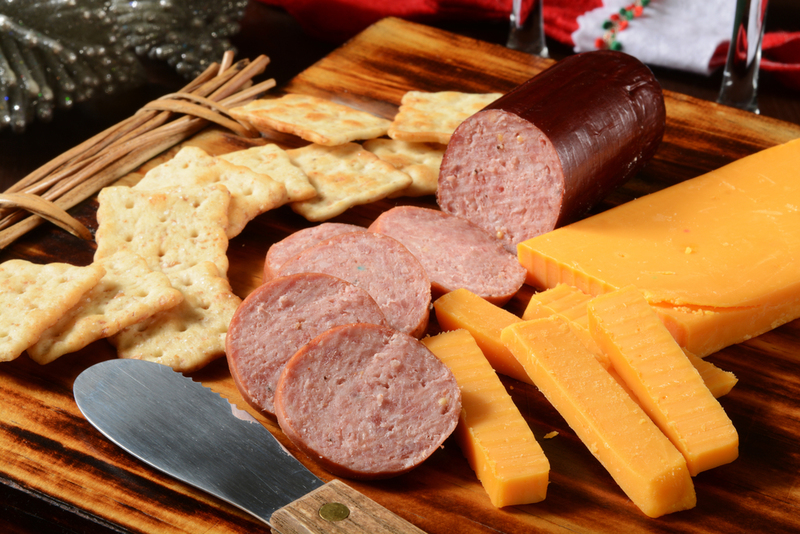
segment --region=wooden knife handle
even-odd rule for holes
[[[274,512],[270,520],[273,532],[284,534],[396,534],[402,533],[426,534],[421,530],[340,481],[332,480],[320,488]]]

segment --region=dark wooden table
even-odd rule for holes
[[[82,104],[69,111],[59,112],[52,123],[34,124],[23,135],[0,131],[0,187],[5,188],[42,164],[94,134],[128,116],[149,100],[171,91],[186,83],[160,65],[149,65],[152,81],[145,87],[110,99]],[[326,80],[318,76],[294,77],[337,48],[334,44],[322,42],[304,35],[297,23],[282,12],[253,2],[248,11],[242,33],[235,39],[242,57],[254,57],[262,52],[273,59],[265,74],[297,90],[322,87]],[[52,495],[37,491],[7,478],[0,480],[0,527],[4,532],[21,533],[46,532],[128,532],[105,518],[69,506]],[[800,92],[787,88],[766,74],[761,83],[760,102],[763,115],[800,126]],[[721,366],[746,374],[751,370],[744,361],[775,344],[796,348],[798,326],[796,322],[777,333],[721,355]],[[720,73],[707,78],[656,68],[656,74],[665,89],[707,100],[714,101],[721,81]],[[506,24],[459,24],[440,24],[443,29],[494,43],[505,41]],[[74,367],[56,362],[41,385],[56,397],[68,396]],[[113,470],[128,484],[145,484],[138,488],[145,495],[148,491],[147,480],[138,478],[139,468],[127,461],[124,467],[103,465],[89,458],[81,458],[100,470]],[[62,445],[40,434],[23,433],[13,438],[26,447],[57,453]],[[723,487],[732,477],[723,474],[716,478],[711,474],[705,487],[706,497],[719,500],[718,506],[727,503],[722,498]],[[731,401],[737,417],[744,420],[748,403],[754,400],[742,393]],[[776,363],[774,368],[793,376],[796,390],[796,362],[787,355],[783,364]],[[229,380],[225,367],[215,366],[204,377],[211,382]],[[743,385],[741,391],[756,395],[760,387],[769,388],[772,383],[758,374],[762,381]],[[442,484],[450,484],[460,478],[469,479],[469,474],[460,470],[442,473]],[[465,493],[452,498],[452,506],[483,506]],[[690,159],[696,156],[688,143],[682,146],[680,136],[671,135],[669,145],[682,148]],[[398,501],[407,508],[395,511],[413,515],[418,502],[410,498]],[[223,520],[246,527],[250,522],[228,511]],[[65,414],[56,404],[50,408],[56,418],[68,420],[74,416],[72,408]],[[676,523],[663,522],[658,531],[670,531],[669,524],[688,531],[688,524],[675,517]],[[556,43],[549,43],[554,57],[559,59],[570,51]],[[786,413],[793,414],[796,428],[796,403],[781,397]],[[797,467],[797,461],[789,461],[790,449],[797,450],[798,442],[782,450],[791,469]],[[670,169],[664,160],[656,164],[654,175],[660,176]],[[571,444],[572,453],[581,461],[587,461],[579,444]],[[525,399],[534,393],[529,389],[518,388],[516,395]],[[571,514],[572,505],[556,498],[554,502],[566,506],[560,512]],[[203,497],[195,497],[198,503],[216,511]],[[88,365],[94,356],[82,355],[80,365]],[[414,486],[414,480],[409,484],[424,497],[426,488]],[[391,484],[379,491],[386,495],[393,495]],[[483,521],[473,516],[468,525],[476,526]],[[458,531],[465,523],[454,523],[449,531]],[[742,151],[758,148],[744,141]],[[709,166],[717,161],[712,156],[702,164]],[[785,18],[772,11],[773,20],[780,21]],[[708,496],[719,486],[721,495]],[[0,430],[7,432],[5,421],[0,421]],[[61,465],[52,467],[63,471],[70,467]],[[768,122],[778,130],[782,129],[781,124]],[[177,510],[191,516],[193,510]],[[680,104],[679,94],[671,102]],[[47,406],[47,398],[42,398],[42,406]],[[87,430],[75,421],[76,428]],[[49,465],[42,465],[41,470],[49,470]],[[746,499],[741,506],[746,507],[750,504]],[[732,473],[749,469],[742,467]],[[625,197],[615,197],[616,203]],[[432,471],[437,475],[438,464]],[[73,487],[64,491],[76,492]],[[544,419],[554,414],[543,414]],[[66,427],[58,432],[69,432]],[[743,493],[753,490],[742,488]],[[109,451],[96,451],[100,455]],[[502,521],[494,526],[501,528]]]

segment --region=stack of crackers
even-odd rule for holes
[[[403,96],[399,110],[392,121],[325,99],[308,95],[288,94],[278,98],[255,100],[244,106],[232,109],[232,116],[250,123],[261,132],[277,131],[298,136],[311,144],[286,151],[292,163],[306,174],[316,193],[314,197],[291,203],[292,209],[310,221],[323,221],[340,214],[354,205],[369,203],[388,197],[430,195],[436,192],[440,165],[445,148],[454,130],[461,122],[499,97],[501,93],[471,94],[450,91],[433,93],[410,91]]]
[[[214,156],[190,140],[139,171],[133,184],[108,187],[99,192],[97,248],[92,265],[79,267],[60,263],[41,265],[14,259],[0,265],[0,362],[14,359],[26,350],[32,359],[43,365],[105,337],[116,347],[120,357],[155,361],[189,373],[224,355],[225,337],[230,320],[241,301],[228,282],[227,244],[257,215],[286,204],[312,222],[327,220],[354,206],[393,196],[421,196],[435,193],[445,145],[459,123],[501,95],[497,93],[477,95],[452,92],[430,93],[407,92],[393,121],[321,98],[296,94],[256,101],[233,110],[233,114],[264,132],[271,130],[293,134],[310,143],[305,147],[285,150],[276,144],[261,145]]]

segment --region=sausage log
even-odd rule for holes
[[[650,70],[638,60],[624,53],[604,50],[570,56],[511,91],[465,121],[457,128],[446,150],[440,170],[437,199],[442,211],[466,218],[498,237],[509,251],[515,252],[518,243],[572,221],[585,213],[600,200],[639,171],[656,152],[665,131],[665,106],[661,88]]]

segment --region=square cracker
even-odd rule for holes
[[[173,286],[183,293],[184,299],[180,304],[125,329],[108,339],[116,346],[119,357],[148,360],[167,365],[180,372],[191,372],[201,368],[224,354],[227,330],[234,313],[241,302],[240,298],[233,293],[227,280],[221,277],[212,262],[202,262],[191,268],[168,275]]]
[[[248,121],[261,132],[271,129],[295,135],[310,142],[328,146],[334,146],[357,140],[375,138],[386,134],[392,121],[329,100],[309,95],[287,94],[279,98],[254,100],[244,106],[232,108],[231,113],[235,118]]]
[[[416,197],[435,194],[438,187],[439,171],[446,146],[435,143],[418,143],[386,139],[375,139],[362,142],[364,147],[399,170],[412,177],[412,185],[388,196],[394,198],[402,196]]]
[[[172,159],[181,149],[187,146],[193,146],[201,148],[210,155],[217,156],[235,151],[241,151],[251,147],[265,144],[266,140],[260,137],[256,138],[248,138],[242,137],[221,126],[212,125],[206,127],[184,141],[168,149],[145,162],[141,166],[125,175],[115,182],[115,185],[135,186],[149,170]]]
[[[292,164],[285,150],[274,144],[263,145],[222,155],[218,157],[233,164],[249,168],[255,172],[268,175],[274,180],[281,183],[285,186],[288,197],[288,202],[293,202],[310,199],[316,195],[316,191],[303,171]]]
[[[62,316],[59,321],[45,331],[34,345],[28,348],[29,357],[40,364],[47,364],[65,354],[77,351],[97,340],[105,338],[160,311],[173,307],[183,300],[183,294],[172,287],[166,275],[149,269],[144,259],[133,253],[123,250],[99,261],[100,265],[105,269],[105,274],[97,284],[83,296],[79,302]]]
[[[356,143],[348,143],[334,147],[329,147],[313,144],[300,148],[287,151],[292,162],[304,171],[317,191],[317,196],[308,200],[290,204],[293,210],[310,221],[319,221],[326,220],[342,213],[354,205],[365,204],[384,198],[394,192],[408,187],[412,181],[410,176],[396,169]]]
[[[82,296],[99,282],[104,273],[103,266],[93,265],[82,267],[62,263],[36,264],[23,260],[8,260],[0,265],[0,361],[11,361],[36,342],[41,334],[81,300]]]
[[[94,257],[96,261],[110,256],[120,250],[128,250],[142,256],[150,269],[167,273],[186,269],[206,260],[214,262],[222,276],[226,275],[228,267],[226,230],[230,193],[226,187],[219,183],[206,187],[178,187],[159,191],[140,190],[119,186],[103,188],[98,195],[99,205],[97,212],[98,227],[95,237],[98,246]]]
[[[145,175],[133,188],[139,190],[159,190],[177,186],[203,186],[220,183],[230,191],[231,197],[228,214],[228,226],[226,232],[228,238],[233,238],[241,232],[248,222],[260,214],[285,204],[288,199],[287,190],[283,184],[274,180],[270,176],[210,155],[201,148],[192,146],[187,146],[180,149],[172,159],[148,171]]]
[[[389,137],[398,140],[416,142],[431,142],[447,144],[456,128],[466,119],[500,97],[503,93],[490,93],[476,94],[451,91],[432,92],[408,91],[402,98],[399,110],[388,130]]]

